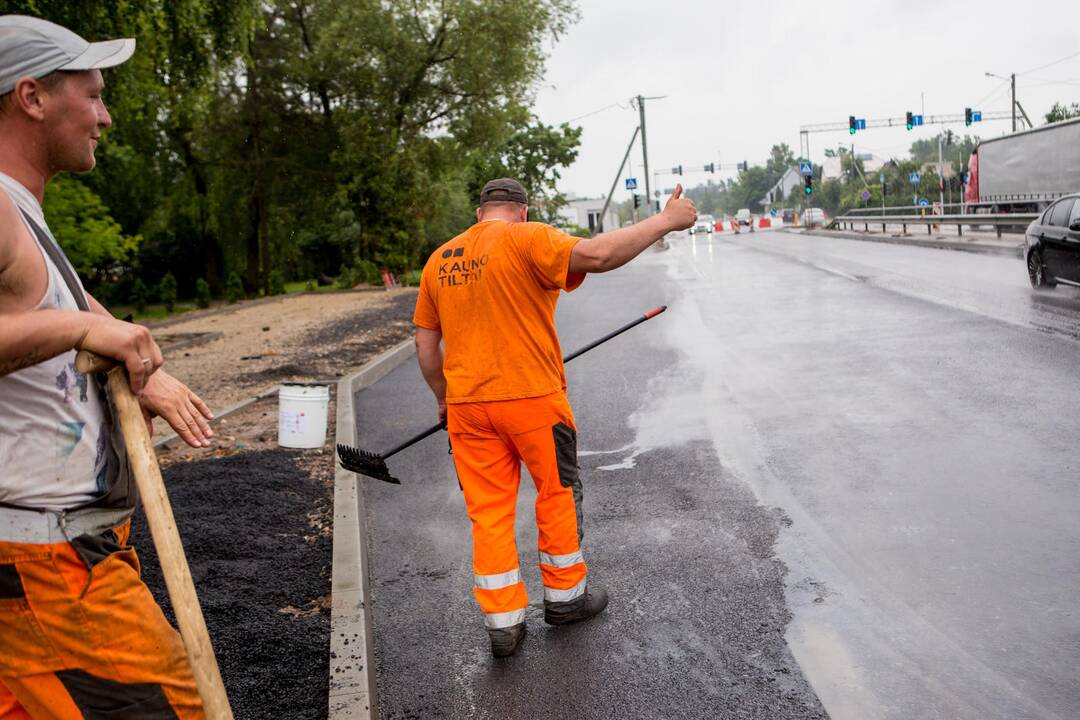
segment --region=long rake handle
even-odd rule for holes
[[[126,444],[128,457],[179,629],[207,720],[232,720],[233,716],[183,547],[157,460],[138,400],[131,390],[124,365],[115,365],[108,373],[108,380],[118,415],[118,421]],[[82,351],[77,355],[76,366],[103,370],[112,361]]]
[[[667,305],[657,307],[645,313],[641,316],[621,327],[565,356],[562,361],[566,363],[608,341],[636,326],[666,311]],[[445,423],[440,423],[429,428],[380,455],[384,460],[435,433],[446,428]]]

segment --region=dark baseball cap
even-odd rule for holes
[[[509,177],[492,180],[485,184],[480,194],[480,205],[490,202],[510,202],[527,205],[527,197],[524,187],[516,180]]]

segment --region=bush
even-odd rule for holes
[[[228,275],[225,291],[226,298],[229,303],[235,303],[245,298],[245,293],[242,280],[238,273],[233,272]]]
[[[172,313],[174,311],[177,298],[177,282],[175,277],[171,272],[167,272],[159,284],[158,293],[168,313]]]
[[[353,269],[346,264],[342,264],[339,270],[337,281],[338,287],[342,289],[350,289],[355,285]]]
[[[353,271],[353,277],[356,282],[361,282],[371,285],[378,285],[382,284],[381,273],[379,268],[374,262],[364,259],[356,260]]]
[[[267,294],[272,296],[285,294],[285,282],[283,274],[279,271],[275,270],[269,273],[267,281]]]
[[[136,278],[132,286],[131,301],[137,313],[141,315],[145,313],[149,300],[149,291],[144,281],[140,278]]]
[[[199,308],[208,308],[211,301],[211,293],[209,284],[203,277],[196,280],[195,291],[195,297],[196,303]]]
[[[422,274],[422,270],[411,270],[400,276],[399,281],[401,285],[411,287],[418,287],[420,284]]]
[[[312,292],[316,291],[317,287],[315,280],[309,279],[306,283],[304,288],[305,292]]]

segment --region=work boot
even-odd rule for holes
[[[491,642],[491,649],[494,657],[507,657],[515,654],[519,646],[526,636],[527,632],[527,625],[523,622],[506,628],[494,629],[488,628],[488,632]]]
[[[608,593],[603,587],[593,587],[587,587],[585,593],[571,601],[565,602],[545,602],[545,622],[551,625],[565,625],[588,619],[600,613],[608,606]]]

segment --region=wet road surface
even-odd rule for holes
[[[586,555],[593,578],[613,589],[613,603],[601,621],[576,628],[547,629],[536,607],[524,651],[506,664],[492,661],[471,594],[468,525],[444,441],[434,438],[390,461],[405,487],[367,484],[381,709],[384,717],[821,717],[817,696],[833,718],[1072,718],[1080,714],[1080,498],[1075,491],[1080,384],[1076,383],[1080,292],[1032,293],[1021,260],[761,231],[749,237],[673,237],[670,251],[645,255],[628,268],[595,278],[559,303],[563,349],[572,349],[653,305],[670,303],[668,313],[570,365],[568,382],[579,425],[586,494]],[[409,363],[357,398],[361,443],[381,449],[429,422],[435,409],[415,365]],[[517,535],[523,570],[535,603],[539,588],[530,518],[532,488],[524,478]]]

